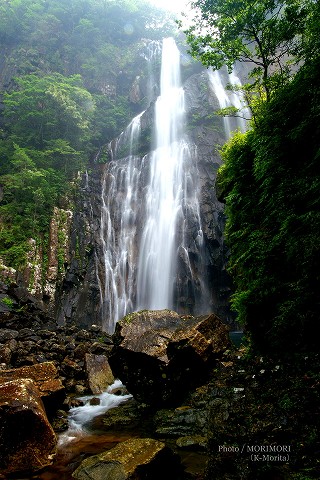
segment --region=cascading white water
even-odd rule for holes
[[[178,308],[183,302],[191,304],[195,296],[195,287],[205,292],[202,275],[189,258],[189,250],[200,252],[203,243],[198,196],[199,190],[195,147],[189,145],[184,130],[184,92],[180,83],[180,53],[173,39],[169,38],[163,41],[160,87],[161,92],[154,106],[154,150],[143,157],[139,156],[141,122],[144,117],[144,112],[137,116],[117,140],[110,145],[111,159],[104,171],[101,200],[100,244],[102,248],[102,256],[96,255],[96,268],[100,293],[102,327],[112,333],[116,322],[128,313],[141,309],[151,309]],[[157,49],[152,48],[151,56],[156,55]],[[177,268],[178,262],[180,266],[179,273]]]
[[[231,95],[231,101],[232,105],[236,107],[239,111],[239,115],[237,118],[237,127],[243,134],[247,130],[248,126],[247,122],[250,117],[249,109],[248,109],[241,90],[237,91],[233,91]],[[229,76],[229,81],[231,85],[241,87],[242,84],[234,69]]]
[[[86,434],[86,426],[96,417],[103,414],[109,410],[116,407],[125,402],[133,396],[131,394],[119,395],[113,393],[114,391],[124,388],[120,380],[115,380],[114,384],[108,387],[106,391],[98,395],[92,395],[81,397],[78,399],[83,402],[82,406],[71,408],[69,412],[68,425],[68,430],[59,436],[59,446],[62,447],[67,443],[78,439],[82,436]],[[92,398],[98,399],[98,404],[91,404]]]
[[[173,39],[169,38],[163,41],[160,92],[155,108],[156,147],[150,159],[150,179],[146,197],[146,214],[145,225],[141,240],[138,266],[137,293],[138,308],[159,309],[172,307],[173,286],[175,273],[177,245],[176,230],[178,217],[181,213],[184,187],[184,162],[189,150],[183,135],[184,93],[180,81],[180,53]]]
[[[247,121],[242,116],[243,114],[247,115],[247,110],[241,92],[227,92],[226,87],[227,84],[239,86],[241,85],[240,80],[234,71],[230,74],[224,70],[214,71],[210,68],[208,72],[209,79],[212,90],[215,94],[218,100],[220,108],[223,109],[232,106],[236,107],[239,111],[239,116],[232,116],[234,117],[227,116],[223,117],[224,127],[227,140],[233,131],[238,130],[245,132],[247,128]]]
[[[148,105],[158,96],[158,89],[157,82],[155,78],[155,63],[161,54],[161,42],[157,41],[148,41],[145,49],[142,53],[143,58],[147,61],[147,69],[148,73],[147,82],[147,89]]]
[[[137,224],[137,208],[138,200],[140,169],[140,158],[133,155],[133,148],[140,135],[140,122],[141,114],[135,117],[119,138],[114,149],[115,156],[120,148],[128,147],[128,156],[122,161],[112,161],[109,165],[109,169],[105,170],[102,184],[100,240],[103,253],[103,272],[98,272],[98,280],[100,288],[100,294],[102,326],[113,334],[115,322],[122,317],[133,310],[135,293],[134,289],[136,265],[135,256],[135,240]],[[98,258],[95,264],[99,265]]]

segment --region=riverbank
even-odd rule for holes
[[[0,349],[2,371],[29,371],[42,366],[41,370],[52,371],[59,384],[58,395],[47,414],[59,440],[54,460],[42,470],[6,473],[2,478],[15,478],[21,480],[68,480],[84,459],[110,450],[122,442],[149,438],[166,446],[179,457],[183,470],[183,480],[252,480],[314,480],[320,478],[319,463],[319,356],[314,353],[279,358],[255,355],[249,347],[227,343],[216,357],[210,357],[206,378],[197,385],[190,386],[176,404],[154,405],[135,399],[117,382],[107,393],[92,392],[89,380],[90,375],[85,361],[86,355],[94,355],[108,359],[114,350],[113,339],[96,327],[86,330],[71,326],[57,326],[31,297],[17,287],[3,287],[2,298],[9,298],[2,305],[0,328]],[[181,356],[187,361],[179,361],[179,369],[188,368],[188,347]],[[185,345],[186,337],[179,334],[179,342],[174,347]],[[194,325],[189,325],[200,345],[204,345],[194,329]],[[12,432],[12,441],[19,441],[19,431]],[[157,385],[160,393],[162,388],[168,390],[166,383]],[[170,392],[174,398],[174,386],[170,382]],[[9,380],[0,376],[2,384]],[[2,445],[5,440],[1,429]],[[73,429],[75,420],[79,427]]]

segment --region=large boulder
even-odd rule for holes
[[[20,379],[2,383],[0,386],[0,474],[9,474],[14,472],[35,471],[47,466],[51,463],[56,450],[56,438],[53,429],[48,421],[40,395],[37,388],[30,379]]]
[[[115,345],[109,360],[110,365],[116,377],[120,378],[134,397],[140,402],[158,406],[178,404],[188,392],[203,382],[217,359],[229,346],[228,329],[217,316],[213,314],[196,317],[179,315],[169,309],[159,311],[142,311],[128,315],[118,322],[113,339]]]
[[[91,391],[94,395],[103,393],[108,387],[114,383],[114,377],[109,364],[107,357],[104,355],[98,355],[86,353],[85,356],[85,363],[89,386]]]
[[[65,397],[65,389],[59,377],[58,371],[53,362],[46,362],[13,369],[4,370],[0,370],[0,385],[4,382],[11,380],[31,379],[37,388],[48,413],[53,411],[59,408],[59,404],[62,403]]]
[[[137,438],[122,442],[110,450],[84,460],[78,468],[73,474],[73,477],[79,480],[146,480],[144,479],[161,480],[165,478],[168,480],[178,480],[182,479],[183,470],[181,466],[180,461],[166,445],[159,441],[147,438],[141,439]]]

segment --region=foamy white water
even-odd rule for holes
[[[181,86],[180,73],[180,53],[173,39],[169,38],[163,40],[160,94],[156,103],[155,114],[156,148],[151,157],[150,176],[149,184],[146,195],[146,215],[145,224],[141,240],[138,266],[137,289],[137,299],[138,309],[160,309],[172,307],[172,300],[176,263],[175,256],[177,251],[176,230],[178,218],[181,213],[184,189],[184,164],[188,151],[188,146],[183,134],[184,100],[184,92]]]
[[[107,411],[118,406],[132,397],[132,395],[116,395],[111,392],[124,386],[122,385],[121,380],[116,380],[113,385],[109,386],[106,392],[99,395],[94,395],[79,397],[79,399],[85,404],[82,406],[70,408],[68,421],[69,425],[68,430],[59,436],[59,446],[63,445],[80,437],[86,434],[86,425],[90,423],[94,418],[105,413]],[[91,405],[89,401],[93,398],[98,398],[100,401],[98,405]]]
[[[139,180],[141,173],[140,158],[133,154],[133,149],[139,138],[142,113],[135,117],[126,129],[120,136],[112,151],[116,155],[120,149],[127,148],[128,156],[122,161],[111,161],[108,168],[104,173],[102,185],[101,202],[100,237],[100,242],[102,246],[103,256],[102,260],[103,272],[100,273],[97,266],[100,297],[102,325],[109,333],[113,333],[116,321],[134,310],[135,286],[136,268],[135,241],[137,225],[137,208],[139,188]],[[100,259],[96,259],[96,264],[99,265]]]
[[[185,130],[185,110],[184,93],[180,78],[180,53],[173,38],[163,40],[161,63],[160,93],[154,105],[154,126],[149,123],[153,116],[152,103],[144,118],[144,112],[135,117],[122,134],[110,144],[111,161],[105,167],[102,185],[100,231],[100,243],[103,255],[96,256],[96,269],[100,294],[101,315],[103,328],[112,333],[118,320],[130,312],[143,309],[159,309],[172,308],[178,310],[183,300],[182,310],[186,310],[195,297],[196,288],[198,304],[205,303],[199,290],[206,292],[206,288],[203,269],[189,258],[189,250],[201,250],[203,243],[203,234],[201,226],[199,202],[200,189],[197,166],[196,146],[189,143]],[[159,44],[151,44],[145,57],[151,70],[159,51]],[[145,155],[140,155],[148,142],[153,150]],[[150,88],[150,99],[155,92],[153,79]],[[192,225],[192,236],[190,239],[190,225]],[[141,134],[142,122],[145,129]],[[180,271],[176,268],[180,261]]]

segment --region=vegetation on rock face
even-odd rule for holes
[[[281,351],[285,339],[287,350],[316,348],[317,340],[314,335],[318,321],[319,307],[318,289],[319,285],[319,247],[318,242],[320,227],[320,185],[318,161],[320,130],[317,120],[320,114],[319,92],[320,88],[318,75],[320,63],[316,62],[303,68],[291,83],[282,89],[265,109],[257,127],[243,136],[237,134],[222,153],[226,163],[220,173],[220,180],[226,195],[228,223],[227,236],[231,252],[229,269],[233,276],[236,286],[233,303],[239,315],[239,319],[250,331],[255,345],[267,350],[274,349]]]
[[[224,62],[230,67],[235,60],[246,61],[253,60],[256,66],[251,75],[254,80],[246,89],[254,117],[251,130],[244,134],[237,133],[222,150],[224,164],[219,172],[218,187],[226,202],[227,224],[226,236],[231,252],[229,266],[236,288],[232,302],[241,322],[249,332],[254,347],[261,351],[291,352],[316,348],[317,340],[314,335],[319,312],[319,251],[318,242],[320,227],[320,184],[318,163],[319,147],[320,84],[318,75],[320,63],[319,48],[320,3],[307,0],[237,2],[216,0],[212,2],[198,0],[193,4],[201,9],[199,23],[189,29],[189,39],[193,53],[201,58],[204,64],[219,68]],[[195,34],[199,27],[206,27],[205,34],[199,37]],[[255,93],[261,87],[265,93],[258,98]],[[289,68],[290,63],[295,65],[295,75]]]
[[[200,23],[188,30],[192,52],[206,64],[218,69],[223,64],[232,65],[235,60],[253,60],[256,66],[251,75],[251,83],[245,86],[245,94],[253,115],[252,127],[246,134],[236,133],[222,149],[223,164],[218,173],[217,190],[219,197],[225,201],[227,218],[226,237],[230,251],[229,268],[235,287],[232,303],[251,343],[243,358],[236,357],[218,374],[212,392],[217,392],[217,398],[211,398],[209,410],[209,457],[207,478],[232,479],[319,479],[318,453],[319,449],[317,406],[319,399],[319,368],[317,326],[319,315],[319,282],[320,182],[318,165],[320,146],[319,117],[320,113],[319,48],[320,4],[311,0],[265,0],[238,2],[231,0],[196,0],[193,5],[199,7]],[[287,459],[268,456],[249,457],[250,448],[270,448],[285,445],[292,451]],[[204,34],[197,38],[198,26],[204,29]]]
[[[30,251],[29,238],[36,240],[36,251],[42,255],[45,266],[48,243],[48,233],[50,220],[54,206],[69,208],[73,198],[77,172],[85,169],[89,158],[103,145],[119,134],[132,117],[145,106],[147,92],[143,92],[134,102],[130,99],[130,90],[138,74],[142,79],[146,61],[141,52],[147,40],[157,40],[173,32],[174,22],[166,13],[143,0],[100,1],[88,0],[52,0],[45,2],[41,0],[10,0],[0,4],[0,39],[2,47],[0,54],[0,92],[2,99],[0,114],[0,263],[19,269],[25,265]]]

